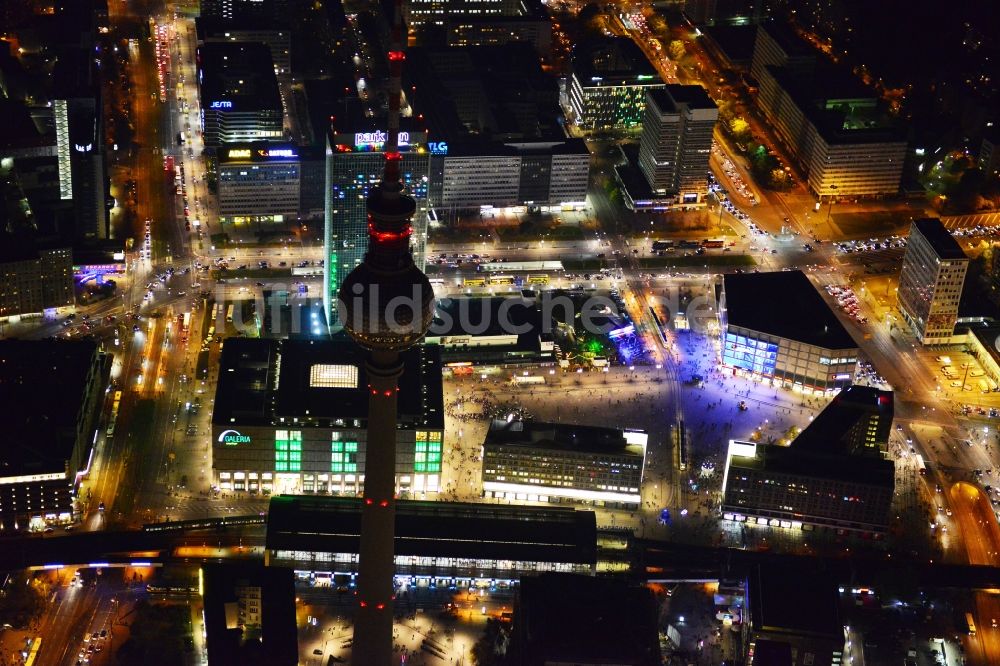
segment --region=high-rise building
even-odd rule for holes
[[[646,90],[653,88],[662,88],[664,84],[655,68],[640,49],[628,37],[613,37],[579,45],[573,55],[571,72],[566,83],[568,99],[567,103],[570,120],[585,130],[628,130],[640,128],[645,110]]]
[[[852,454],[866,453],[878,456],[887,452],[894,411],[893,392],[862,385],[852,385],[842,390],[809,424],[794,440],[794,446],[800,449],[827,450],[838,448],[844,452]]]
[[[196,20],[197,37],[199,45],[214,42],[255,42],[265,44],[269,49],[275,73],[279,81],[291,81],[291,34],[290,30],[269,20],[249,18],[229,21],[213,17],[201,17]]]
[[[962,249],[938,218],[922,218],[912,223],[899,281],[898,296],[899,306],[904,318],[923,344],[943,344],[949,342],[953,335],[958,316],[958,309],[969,261]]]
[[[668,85],[664,88],[647,90],[639,155],[639,167],[646,177],[654,194],[676,194],[679,203],[686,205],[699,203],[707,192],[707,178],[714,129],[718,118],[718,108],[700,85]]]
[[[298,148],[293,144],[261,143],[228,143],[219,149],[217,156],[218,170],[218,199],[220,224],[244,225],[279,224],[298,218],[300,202],[301,167]]]
[[[978,167],[988,179],[1000,177],[1000,127],[991,126],[984,135],[981,144],[977,160]]]
[[[809,189],[818,196],[868,196],[893,195],[898,192],[903,171],[907,145],[905,134],[894,119],[887,113],[878,97],[851,76],[826,65],[814,75],[806,76],[782,67],[766,65],[760,74],[758,104],[779,138],[793,155],[806,176]]]
[[[804,74],[811,73],[816,63],[816,51],[800,38],[787,26],[777,21],[772,20],[760,24],[757,28],[750,71],[754,79],[760,82],[766,66],[773,66],[787,68],[791,71]]]
[[[386,133],[384,129],[372,129],[369,123],[364,131],[332,132],[328,136],[326,162],[324,249],[324,311],[331,326],[337,321],[337,298],[340,287],[350,272],[361,263],[369,246],[367,199],[381,182],[385,158]],[[430,156],[423,133],[403,130],[400,137],[400,175],[404,188],[416,203],[411,240],[415,264],[420,268],[424,267],[427,223]]]
[[[443,25],[447,19],[464,16],[482,18],[519,15],[521,5],[520,0],[406,0],[404,7],[407,25],[418,26],[427,23]]]
[[[72,202],[74,215],[74,231],[77,238],[106,238],[109,234],[108,226],[107,179],[105,171],[104,137],[100,88],[91,67],[91,60],[86,53],[82,52],[74,54],[65,53],[59,57],[54,73],[52,109],[55,128],[59,175],[60,199]]]
[[[287,0],[200,0],[200,16],[228,21],[259,20],[274,22],[284,20],[287,15]]]
[[[198,47],[200,93],[202,104],[202,127],[206,147],[219,147],[222,143],[277,140],[283,136],[283,107],[269,47],[261,43],[211,42]]]
[[[96,427],[105,398],[112,358],[100,353],[95,342],[56,340],[33,341],[5,340],[0,343],[0,399],[5,407],[5,430],[10,442],[19,444],[4,446],[0,452],[0,530],[41,530],[50,524],[69,524],[81,509],[75,505],[77,485],[89,469],[97,434]]]

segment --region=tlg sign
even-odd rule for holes
[[[251,444],[251,437],[247,435],[244,435],[237,431],[231,429],[222,432],[219,436],[217,441],[226,446],[237,446],[241,444]]]

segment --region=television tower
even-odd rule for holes
[[[398,380],[404,370],[399,354],[422,339],[430,326],[433,309],[433,290],[426,276],[414,263],[410,248],[411,222],[416,209],[415,200],[404,193],[400,175],[399,128],[401,97],[401,71],[404,60],[401,0],[396,0],[388,59],[390,68],[387,133],[384,149],[385,162],[382,180],[367,200],[369,245],[363,262],[346,277],[339,293],[340,320],[349,336],[368,352],[366,367],[369,384],[369,405],[359,558],[356,618],[353,645],[353,663],[366,666],[390,666],[392,659],[393,636],[396,437]]]

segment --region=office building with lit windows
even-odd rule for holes
[[[299,216],[300,200],[301,165],[298,146],[288,144],[259,142],[255,143],[228,143],[217,151],[217,170],[219,222],[224,225],[230,224],[238,227],[264,225],[294,220]]]
[[[635,43],[628,37],[611,37],[580,44],[574,51],[570,73],[566,81],[567,109],[569,120],[584,130],[636,130],[641,128],[646,106],[646,92],[651,89],[663,88],[664,84],[655,68]]]
[[[846,454],[835,446],[823,451],[795,446],[785,446],[730,440],[727,454],[722,488],[723,492],[722,509],[724,519],[754,525],[808,530],[821,528],[872,533],[883,532],[887,526],[894,489],[894,466],[893,461],[871,456]]]
[[[503,500],[560,503],[587,503],[599,506],[633,508],[641,503],[640,493],[647,437],[645,432],[607,428],[500,419],[492,422],[483,446],[483,464],[482,475],[484,497]]]
[[[100,411],[108,398],[107,383],[111,367],[111,357],[100,353],[95,342],[55,340],[35,341],[5,340],[0,343],[0,399],[5,408],[5,426],[7,441],[0,449],[0,532],[23,530],[39,531],[54,524],[70,524],[82,509],[77,505],[76,491],[81,480],[89,473],[94,447],[103,432],[99,430]]]
[[[905,132],[886,111],[878,97],[850,75],[825,65],[813,75],[802,75],[776,65],[765,65],[760,74],[758,104],[780,140],[792,154],[806,175],[808,188],[817,196],[873,197],[895,195],[899,190],[907,147]]]
[[[368,246],[367,199],[372,188],[380,183],[385,161],[382,149],[386,129],[359,123],[356,131],[332,131],[327,137],[324,244],[324,285],[323,289],[324,311],[328,322],[333,327],[337,320],[337,299],[340,287],[347,275],[362,262]],[[415,265],[422,269],[424,265],[427,230],[429,163],[430,154],[425,133],[413,130],[411,119],[401,120],[400,151],[402,155],[401,178],[406,191],[416,202],[411,243]]]
[[[291,31],[269,20],[249,18],[234,20],[203,16],[196,19],[196,32],[199,45],[214,42],[255,42],[265,44],[269,49],[275,73],[279,81],[291,81]]]
[[[521,0],[404,0],[403,7],[407,25],[412,26],[418,26],[428,23],[443,25],[446,20],[464,16],[482,18],[519,15],[521,8]]]
[[[899,280],[898,295],[899,306],[904,318],[923,344],[946,344],[951,341],[957,321],[959,304],[969,263],[969,259],[951,234],[937,218],[924,218],[912,222]]]
[[[266,44],[252,42],[223,42],[207,42],[197,48],[198,74],[201,104],[201,124],[206,146],[212,148],[231,142],[278,141],[283,135],[283,107],[270,49]]]
[[[858,361],[858,346],[805,274],[799,270],[764,273],[725,274],[719,309],[722,363],[734,373],[756,377],[790,388],[822,392],[841,389],[852,384]]]
[[[643,119],[638,166],[645,176],[653,193],[659,196],[673,195],[678,203],[687,206],[701,204],[707,191],[707,178],[714,129],[718,118],[718,108],[700,85],[667,85],[666,87],[646,91],[646,107]]]
[[[363,353],[354,343],[338,341],[284,340],[230,338],[226,341],[221,359],[212,423],[213,478],[217,488],[259,494],[302,493],[355,495],[361,491],[364,479],[369,392]],[[396,488],[404,496],[421,497],[439,490],[443,442],[443,402],[440,359],[436,346],[419,346],[402,354],[405,367],[399,391]]]

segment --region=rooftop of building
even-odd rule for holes
[[[512,327],[527,327],[527,330],[517,334],[519,340],[529,344],[533,341],[536,348],[541,326],[541,314],[534,302],[517,296],[450,295],[436,301],[434,319],[431,329],[431,334],[436,337],[469,335],[479,337],[508,335]],[[501,310],[505,314],[501,318]]]
[[[796,34],[794,30],[786,23],[774,19],[762,22],[757,29],[763,30],[770,36],[789,57],[798,58],[816,57],[818,52],[804,40]]]
[[[46,135],[40,132],[27,105],[20,101],[0,98],[0,115],[4,120],[0,125],[0,149],[13,149],[32,148],[55,145],[55,134]]]
[[[781,337],[831,350],[852,349],[859,347],[805,274],[799,270],[755,273],[725,274],[723,281],[728,324]]]
[[[596,560],[596,518],[593,512],[565,508],[499,505],[476,503],[399,500],[396,506],[395,553],[399,555],[594,564]],[[341,553],[357,553],[359,549],[362,498],[330,496],[276,496],[271,499],[268,514],[266,544],[267,549]]]
[[[656,88],[647,91],[647,95],[651,96],[659,109],[664,112],[671,111],[679,111],[682,106],[691,109],[718,109],[717,105],[709,96],[704,88],[699,85],[668,84],[662,88]]]
[[[574,49],[572,60],[572,71],[583,87],[597,87],[607,85],[645,85],[664,84],[658,72],[639,47],[629,37],[606,37],[591,40],[577,45]]]
[[[226,665],[263,663],[289,665],[298,663],[298,650],[296,629],[294,573],[290,568],[266,567],[262,563],[229,561],[224,563],[206,563],[202,565],[201,585],[203,592],[204,617],[208,657],[212,663]],[[244,607],[246,599],[241,599],[240,588],[259,588],[259,594],[254,595],[255,605],[260,615],[259,640],[255,640],[246,627],[239,624],[239,609]]]
[[[971,326],[969,330],[976,338],[997,365],[1000,365],[1000,324],[994,324],[986,326],[978,325]]]
[[[751,626],[756,631],[763,631],[774,634],[785,634],[824,639],[843,640],[843,623],[840,618],[838,588],[833,578],[813,569],[779,567],[772,565],[760,565],[748,575],[747,592]]]
[[[639,431],[629,431],[613,428],[532,421],[493,419],[486,435],[484,446],[519,447],[591,454],[644,456],[647,434]]]
[[[472,137],[463,137],[456,141],[449,141],[447,151],[448,156],[467,156],[471,157],[494,156],[515,156],[535,153],[540,154],[567,155],[590,155],[589,151],[584,140],[579,138],[549,138],[528,139],[521,141],[503,141]]]
[[[815,72],[807,76],[778,66],[770,65],[766,68],[779,86],[786,91],[796,105],[812,123],[825,141],[830,145],[843,144],[896,142],[905,141],[905,131],[886,111],[875,92],[865,86],[851,74],[836,66],[824,63],[818,66]]]
[[[5,411],[5,443],[0,449],[0,477],[65,471],[66,463],[72,456],[77,434],[76,429],[90,375],[99,359],[96,342],[83,340],[79,341],[52,340],[28,341],[11,339],[0,341],[0,401]]]
[[[241,164],[298,161],[300,156],[300,150],[297,145],[290,143],[277,143],[262,141],[258,142],[234,143],[227,143],[216,151],[219,164],[239,163]]]
[[[368,416],[368,385],[364,351],[353,342],[336,340],[285,340],[229,338],[225,344],[220,362],[220,377],[216,391],[213,424],[270,425],[298,418],[300,422],[316,419],[334,421],[366,420]],[[398,405],[400,424],[412,427],[443,428],[443,402],[440,353],[435,345],[420,345],[402,353],[404,371],[400,379]]]
[[[756,26],[748,24],[744,25],[734,25],[718,24],[713,26],[704,26],[700,28],[718,47],[732,63],[741,63],[748,64],[752,59],[756,35]]]
[[[514,649],[526,663],[606,663],[654,666],[662,662],[657,636],[657,605],[651,589],[620,580],[561,573],[548,573],[522,578],[519,584],[514,623],[517,628]]]
[[[261,16],[246,15],[248,16],[237,16],[231,19],[227,19],[216,16],[200,16],[195,19],[196,33],[199,41],[220,36],[227,37],[229,32],[254,31],[284,32],[287,36],[290,32],[283,26],[279,25]]]
[[[848,482],[854,482],[893,489],[894,485],[894,465],[892,461],[879,458],[859,455],[852,455],[835,451],[820,451],[776,445],[755,444],[753,456],[733,455],[730,461],[730,468],[754,470],[770,473],[786,474],[816,479],[825,479]]]
[[[939,218],[922,218],[914,221],[912,225],[928,242],[941,259],[949,260],[968,259],[966,254]]]
[[[846,438],[851,430],[861,419],[865,419],[872,414],[877,414],[891,423],[894,412],[893,392],[862,385],[852,385],[841,390],[826,407],[822,410],[792,442],[792,446],[798,449],[835,452],[848,452]]]
[[[198,55],[201,95],[205,108],[212,109],[214,103],[231,103],[231,106],[217,107],[231,112],[279,111],[283,109],[270,50],[266,45],[255,42],[209,42],[198,47]]]

